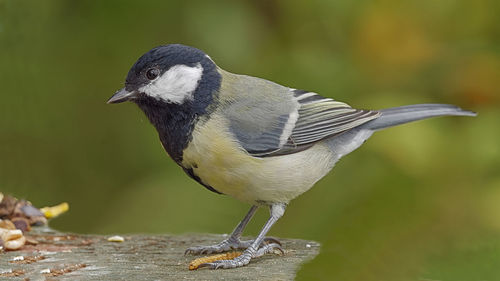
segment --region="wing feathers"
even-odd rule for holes
[[[222,71],[222,77],[226,82],[218,98],[222,105],[219,109],[229,123],[229,129],[241,147],[253,156],[262,157],[296,153],[308,148],[318,141],[344,132],[378,117],[380,112],[354,109],[347,104],[328,98],[323,97],[315,93],[301,90],[290,89],[269,81],[253,77],[236,75]]]
[[[344,103],[320,96],[314,93],[298,90],[294,90],[294,97],[300,106],[298,112],[298,118],[293,129],[290,134],[287,141],[280,149],[264,156],[269,156],[287,154],[300,151],[323,139],[339,134],[345,131],[365,123],[378,117],[380,113],[378,111],[362,110],[353,109]]]
[[[296,147],[309,144],[340,133],[379,117],[379,112],[375,111],[353,109],[346,104],[332,99],[326,98],[311,92],[307,92],[299,90],[294,90],[294,96],[301,106],[298,111],[299,117],[290,135],[286,146]]]

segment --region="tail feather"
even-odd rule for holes
[[[415,105],[410,105],[379,110],[381,114],[378,118],[361,125],[364,127],[371,130],[378,130],[402,124],[423,119],[434,117],[451,115],[458,116],[474,116],[478,115],[474,112],[464,110],[457,106],[445,104],[419,104]]]

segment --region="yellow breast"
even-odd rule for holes
[[[288,155],[260,158],[249,155],[237,142],[228,130],[228,121],[222,117],[215,115],[211,119],[196,126],[192,133],[192,140],[183,152],[183,160],[182,165],[187,168],[192,168],[194,173],[200,178],[202,182],[211,186],[218,191],[236,198],[242,201],[254,204],[265,202],[287,202],[309,189],[318,180],[322,177],[333,167],[334,161],[329,148],[320,144],[303,151]]]

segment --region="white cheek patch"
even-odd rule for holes
[[[192,67],[184,65],[176,65],[172,67],[151,83],[140,88],[139,91],[144,93],[149,96],[167,102],[182,104],[186,99],[193,100],[193,94],[197,87],[202,76],[203,68],[199,62],[196,66]]]

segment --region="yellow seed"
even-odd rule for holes
[[[116,236],[112,236],[107,239],[107,241],[112,242],[124,242],[125,239],[121,236],[115,235]]]
[[[208,263],[220,260],[228,260],[233,259],[241,255],[243,253],[241,252],[229,252],[227,253],[219,254],[206,257],[198,258],[190,262],[189,266],[189,270],[195,270],[199,268],[199,266],[205,263]]]
[[[0,240],[1,238],[4,242],[7,241],[14,240],[19,238],[23,236],[23,235],[22,231],[17,229],[13,230],[2,228],[0,228]]]
[[[0,229],[0,238],[3,242],[3,247],[7,250],[16,250],[24,246],[26,240],[21,230],[15,229],[16,230],[12,230],[1,228]]]
[[[25,245],[25,238],[26,237],[22,236],[14,240],[4,241],[4,246],[6,250],[16,250],[20,248]]]
[[[58,205],[51,207],[45,207],[40,209],[40,210],[45,216],[48,219],[58,216],[63,213],[69,210],[69,204],[65,202]]]

